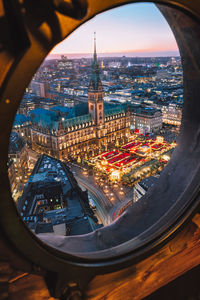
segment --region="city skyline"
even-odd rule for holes
[[[170,28],[166,21],[154,4],[143,3],[141,4],[129,4],[122,7],[113,9],[109,11],[100,14],[89,21],[82,25],[76,30],[65,40],[58,45],[51,51],[50,56],[56,58],[60,55],[65,54],[70,58],[92,57],[93,45],[93,32],[97,31],[97,48],[99,57],[123,56],[124,55],[128,57],[138,56],[142,57],[159,56],[179,56],[179,53],[176,41]]]
[[[65,236],[85,234],[111,223],[117,219],[127,207],[132,206],[137,202],[156,181],[167,164],[176,146],[181,123],[183,98],[183,82],[181,62],[180,58],[166,57],[143,59],[109,58],[97,63],[98,47],[96,52],[96,39],[93,30],[92,35],[93,60],[70,60],[63,57],[58,60],[51,60],[41,66],[28,87],[18,110],[14,124],[9,147],[9,176],[12,194],[22,219],[35,234],[41,233],[56,234]]]

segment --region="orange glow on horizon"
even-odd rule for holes
[[[111,10],[98,15],[82,25],[76,30],[65,40],[53,49],[50,54],[53,55],[60,55],[65,54],[70,57],[79,58],[84,57],[88,58],[92,56],[93,50],[93,32],[96,31],[97,35],[97,52],[99,57],[108,56],[119,56],[123,55],[132,56],[136,55],[139,56],[160,56],[171,56],[179,55],[177,44],[172,32],[169,26],[164,18],[154,4],[146,3],[130,4],[117,8]]]

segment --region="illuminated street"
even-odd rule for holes
[[[78,165],[73,163],[69,163],[71,169],[79,184],[89,191],[91,193],[96,205],[96,211],[104,225],[109,224],[113,221],[113,215],[115,211],[118,207],[122,207],[126,202],[131,201],[133,196],[132,189],[128,187],[125,187],[120,184],[111,184],[100,176],[100,174],[90,170],[90,171]]]

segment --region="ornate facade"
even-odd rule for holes
[[[39,109],[35,110],[30,113],[31,121],[31,129],[32,149],[40,153],[45,153],[64,160],[72,158],[77,158],[78,154],[82,158],[97,154],[98,153],[107,150],[109,146],[119,141],[124,142],[130,133],[130,114],[126,107],[122,105],[110,105],[104,103],[104,93],[100,77],[96,51],[96,41],[95,39],[94,48],[94,56],[92,66],[92,71],[88,91],[88,105],[82,104],[73,108],[60,108],[60,111]],[[61,114],[61,109],[66,110],[66,112]]]

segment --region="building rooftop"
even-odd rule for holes
[[[113,106],[113,108],[109,108],[105,109],[105,117],[112,116],[118,114],[125,113],[125,108],[121,105],[116,105],[118,106]]]
[[[51,108],[51,111],[57,112],[58,113],[63,114],[67,116],[68,116],[69,119],[71,117],[72,118],[76,116],[75,113],[74,109],[68,107],[62,106],[55,106]]]
[[[23,138],[16,132],[12,132],[10,136],[9,143],[9,147],[8,154],[15,154],[20,153],[24,146],[25,146],[25,142]]]
[[[16,114],[15,119],[13,123],[13,127],[18,126],[16,125],[20,125],[20,126],[29,122],[30,121],[30,117],[20,114]]]
[[[73,126],[79,125],[85,123],[91,122],[92,120],[91,116],[88,112],[88,103],[82,103],[70,108],[62,106],[57,106],[53,107],[49,110],[41,108],[38,108],[30,111],[29,114],[31,121],[33,125],[41,126],[41,127],[51,131],[53,130],[57,131],[61,122],[64,129]],[[105,117],[110,116],[117,115],[115,114],[125,113],[126,109],[126,105],[121,105],[123,104],[118,105],[108,104],[106,102],[104,107],[105,113]]]
[[[40,156],[28,181],[24,189],[23,193],[18,202],[18,209],[23,219],[29,226],[33,230],[37,233],[53,232],[54,226],[62,224],[66,230],[67,234],[84,234],[93,231],[98,225],[92,209],[90,208],[87,193],[82,191],[78,185],[72,173],[69,169],[66,164],[56,159],[46,155]]]
[[[72,126],[80,125],[84,123],[87,123],[92,121],[91,115],[89,114],[84,114],[84,115],[76,117],[69,119],[62,119],[62,123],[64,128],[65,129]]]
[[[154,108],[150,107],[146,107],[138,106],[138,107],[131,105],[130,108],[132,112],[138,115],[152,116],[156,115],[154,114],[159,112],[161,115],[161,110]]]
[[[57,113],[46,109],[41,108],[37,108],[35,109],[30,111],[29,114],[31,121],[32,125],[37,124],[37,125],[47,129],[52,130],[52,129],[57,130],[59,125],[59,117]]]
[[[91,74],[90,78],[89,89],[88,88],[89,92],[91,89],[92,91],[95,90],[103,91],[102,83],[101,83],[99,71],[99,65],[97,60],[96,45],[96,36],[94,36],[94,52],[92,66]]]
[[[157,182],[158,178],[154,176],[150,176],[150,177],[144,179],[138,183],[142,188],[146,191],[151,187]]]

